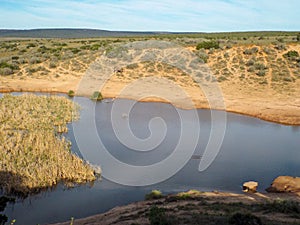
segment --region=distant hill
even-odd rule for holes
[[[113,31],[93,29],[71,29],[67,28],[65,29],[38,29],[22,30],[0,29],[0,37],[18,37],[41,38],[85,38],[108,37],[115,37],[136,36],[162,34],[158,32],[139,32],[117,31]]]
[[[237,38],[248,37],[253,37],[288,36],[296,36],[300,31],[260,31],[238,32],[214,32],[210,33],[202,32],[143,32],[121,31],[114,31],[95,29],[85,29],[63,28],[52,28],[50,29],[27,29],[22,30],[10,29],[0,29],[0,37],[23,38],[89,38],[112,37],[123,37],[144,36],[169,35],[179,37],[191,37],[214,38],[220,38],[229,39],[233,37]]]

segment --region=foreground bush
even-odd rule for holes
[[[151,225],[171,225],[173,224],[167,216],[164,208],[160,208],[156,206],[152,206],[148,215],[149,219]]]

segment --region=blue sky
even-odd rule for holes
[[[209,32],[234,31],[261,30],[300,30],[300,0],[294,0],[228,0],[152,0],[148,1],[136,0],[81,0],[9,0],[0,0],[0,28],[15,29],[44,28],[91,28],[113,30],[152,31],[186,31]]]

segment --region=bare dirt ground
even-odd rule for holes
[[[202,50],[201,54],[208,58],[206,65],[210,68],[213,76],[204,78],[208,80],[216,80],[222,92],[227,111],[249,115],[266,120],[284,124],[295,125],[300,125],[300,67],[296,61],[286,59],[283,55],[289,51],[294,50],[300,52],[300,44],[287,44],[282,50],[272,44],[261,46],[252,44],[244,45],[238,45],[227,48],[212,50]],[[101,90],[103,97],[108,98],[123,97],[145,101],[158,101],[169,102],[163,99],[153,97],[140,99],[147,93],[151,95],[160,84],[150,79],[146,79],[139,85],[134,88],[124,96],[120,95],[123,89],[133,82],[142,78],[156,77],[163,78],[173,81],[187,93],[188,98],[191,98],[197,108],[210,108],[207,99],[198,85],[186,74],[175,68],[170,68],[166,65],[154,64],[138,64],[124,69],[121,73],[114,73]],[[35,72],[31,77],[25,72],[27,65],[22,66],[18,75],[0,77],[0,92],[23,91],[56,92],[61,92],[66,93],[70,90],[76,91],[78,85],[82,80],[89,65],[98,55],[95,53],[87,61],[84,54],[59,64],[54,68],[49,67],[49,62],[39,62],[38,68],[45,67],[48,75],[43,75],[43,70]],[[176,106],[185,108],[186,97],[184,98],[171,87],[167,86],[159,90],[164,90],[162,94],[169,97]],[[186,48],[196,53],[201,52],[192,47]],[[247,54],[245,52],[249,50]]]

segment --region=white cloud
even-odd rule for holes
[[[3,28],[23,28],[46,27],[82,27],[117,30],[188,31],[222,31],[245,30],[299,30],[300,26],[298,18],[298,0],[275,1],[263,0],[246,0],[242,1],[234,0],[187,0],[183,1],[165,0],[154,0],[150,1],[132,0],[114,0],[110,1],[106,0],[102,1],[90,0],[80,1],[68,0],[62,1],[38,0],[24,1],[13,0],[9,2],[22,5],[20,10],[13,10],[9,11],[0,7],[0,23]]]

